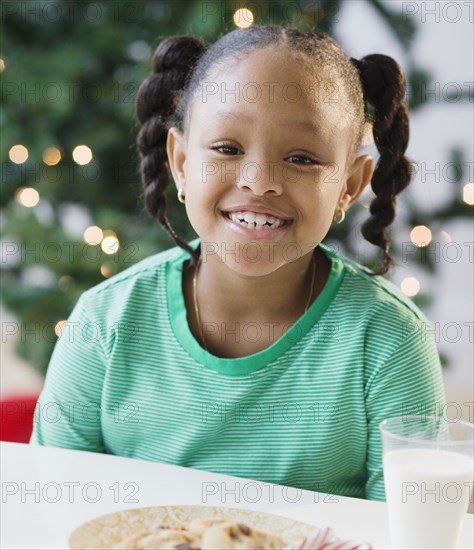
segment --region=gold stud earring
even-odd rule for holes
[[[333,217],[333,222],[336,224],[340,224],[344,221],[345,217],[345,211],[344,209],[339,207]]]
[[[177,196],[180,203],[185,204],[185,195],[183,187],[178,190]]]

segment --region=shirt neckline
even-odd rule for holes
[[[318,245],[331,263],[329,276],[323,289],[308,309],[284,335],[267,348],[259,352],[244,357],[234,358],[224,358],[215,356],[204,349],[194,337],[189,327],[182,286],[182,270],[184,262],[190,257],[184,250],[167,263],[166,272],[168,306],[171,326],[176,338],[186,352],[195,360],[204,366],[224,375],[237,376],[249,374],[270,364],[299,342],[320,319],[331,303],[336,295],[344,276],[344,265],[340,258],[329,248],[322,244]],[[200,239],[196,239],[189,244],[194,250],[200,246]]]

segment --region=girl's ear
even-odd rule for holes
[[[372,178],[373,172],[373,160],[371,156],[367,155],[363,155],[356,158],[350,170],[350,174],[345,183],[345,186],[340,197],[339,204],[345,210],[351,207],[361,194]]]
[[[166,147],[169,165],[173,179],[178,190],[185,188],[186,174],[186,147],[184,135],[177,127],[171,127],[168,131]]]

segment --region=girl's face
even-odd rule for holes
[[[187,214],[194,229],[201,238],[203,262],[219,258],[234,270],[245,275],[265,275],[290,262],[301,261],[326,236],[338,205],[347,210],[369,181],[372,171],[371,157],[351,158],[351,148],[355,133],[346,114],[350,108],[344,93],[338,91],[337,82],[330,80],[324,70],[312,75],[307,65],[285,51],[268,48],[250,53],[242,60],[216,72],[207,79],[194,97],[189,115],[187,140],[176,128],[170,129],[168,136],[168,155],[176,186],[184,188]]]

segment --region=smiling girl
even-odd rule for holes
[[[32,442],[165,462],[311,490],[370,499],[384,499],[379,423],[382,419],[409,413],[435,413],[444,402],[440,362],[425,316],[383,276],[391,265],[385,228],[394,221],[396,196],[410,182],[410,166],[404,155],[409,140],[404,76],[393,58],[372,54],[359,61],[348,58],[334,40],[323,34],[273,26],[256,26],[232,31],[210,46],[189,35],[164,40],[154,54],[152,75],[141,85],[136,109],[141,126],[138,141],[146,207],[179,246],[141,262],[83,294],[57,344],[38,406]],[[332,223],[340,223],[370,181],[375,195],[361,233],[383,251],[380,271],[377,275],[321,244]],[[178,238],[167,217],[166,192],[171,175],[188,217],[199,238],[189,244]],[[358,154],[370,105],[372,111],[374,140],[380,154],[375,170],[370,156]],[[53,403],[58,408],[54,423],[43,412]]]

